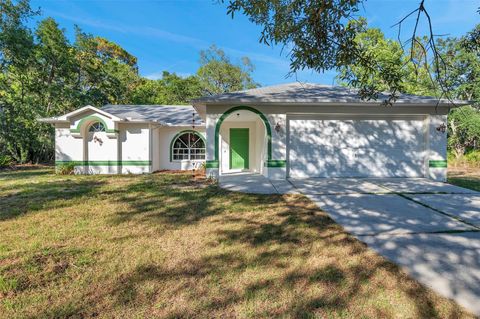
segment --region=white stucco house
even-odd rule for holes
[[[446,179],[446,131],[447,115],[451,107],[469,104],[463,101],[451,101],[411,95],[401,95],[392,106],[382,106],[382,102],[387,96],[379,96],[378,100],[363,101],[359,98],[356,91],[348,88],[304,83],[292,83],[206,97],[192,101],[192,106],[126,105],[107,105],[101,108],[86,106],[63,116],[41,120],[55,125],[56,165],[73,161],[77,173],[109,174],[130,173],[148,173],[160,170],[194,169],[205,163],[207,175],[213,177],[247,171],[260,174],[272,179],[319,177],[425,177],[442,181]]]

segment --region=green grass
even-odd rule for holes
[[[253,195],[227,192],[203,180],[194,181],[190,175],[167,173],[137,176],[74,176],[54,175],[50,168],[0,172],[0,318],[90,317],[113,318],[169,317],[229,317],[252,318],[270,317],[303,318],[458,318],[471,316],[453,302],[439,296],[410,278],[396,266],[377,255],[346,232],[303,196]]]
[[[449,170],[448,178],[448,182],[455,185],[473,190],[480,191],[480,168],[460,168],[462,169]]]

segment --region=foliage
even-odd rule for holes
[[[27,1],[23,0],[16,4],[8,0],[0,0],[2,16],[0,23],[0,139],[4,144],[4,152],[20,163],[45,161],[53,157],[53,130],[51,126],[39,123],[38,118],[63,114],[86,104],[99,105],[107,103],[120,103],[127,102],[131,90],[138,79],[136,59],[118,46],[104,39],[84,34],[78,28],[75,43],[70,43],[65,34],[65,30],[60,28],[54,19],[47,18],[39,22],[35,29],[30,29],[27,24],[30,18],[37,13],[31,10]]]
[[[390,92],[388,99],[382,102],[386,105],[393,105],[398,94],[405,90],[405,79],[409,73],[421,74],[431,82],[431,87],[443,97],[448,96],[451,92],[446,82],[444,69],[449,65],[442,57],[439,46],[439,36],[433,33],[433,23],[424,0],[419,1],[415,9],[400,19],[394,26],[398,28],[398,47],[386,48],[386,52],[375,52],[361,45],[361,38],[371,32],[366,29],[365,20],[358,16],[359,8],[365,0],[342,0],[320,1],[298,0],[272,1],[268,0],[224,0],[220,2],[228,2],[227,13],[233,16],[239,12],[247,16],[249,20],[262,28],[260,41],[268,45],[280,44],[289,51],[291,73],[307,68],[320,72],[333,69],[342,69],[342,79],[347,84],[359,89],[359,95],[365,99],[377,98],[383,86]],[[412,27],[407,42],[401,39],[402,27],[409,19],[413,19]],[[470,32],[467,41],[472,46],[478,46],[480,30]],[[423,36],[419,36],[419,30],[426,30]],[[375,45],[389,44],[375,41]],[[425,28],[420,25],[422,20],[425,24]],[[363,70],[358,73],[358,67]],[[393,41],[387,41],[392,45]]]
[[[472,37],[472,33],[480,33],[480,23],[469,33],[465,36],[460,38],[454,38],[450,37],[443,40],[439,41],[439,49],[443,58],[446,62],[447,66],[443,72],[443,76],[445,80],[445,84],[452,94],[453,98],[476,101],[476,106],[480,97],[480,47]]]
[[[6,155],[0,154],[0,168],[9,167],[13,165],[13,161],[11,157],[8,155]]]
[[[254,66],[245,57],[241,65],[233,65],[223,51],[214,46],[209,50],[201,52],[201,66],[196,76],[180,77],[174,73],[164,72],[160,80],[149,80],[138,75],[137,58],[118,45],[104,38],[85,33],[76,26],[74,42],[69,41],[64,31],[53,18],[42,19],[34,28],[29,26],[31,21],[39,12],[32,10],[27,0],[15,2],[10,0],[0,0],[0,155],[10,155],[16,163],[48,161],[53,159],[53,128],[49,125],[38,122],[38,118],[61,115],[88,104],[96,106],[107,104],[188,104],[191,99],[198,98],[207,92],[211,94],[254,87],[256,85],[250,76]]]
[[[200,67],[197,72],[197,75],[202,86],[203,94],[208,95],[220,94],[228,92],[254,88],[259,85],[253,81],[251,74],[255,68],[247,57],[242,57],[241,64],[233,64],[229,58],[222,49],[221,49],[213,45],[207,50],[202,50],[200,53]]]
[[[470,106],[466,106],[452,110],[449,116],[448,125],[449,138],[448,139],[448,145],[457,158],[463,156],[468,149],[471,149],[479,145],[480,139],[480,111]]]
[[[67,163],[63,163],[56,166],[56,173],[60,175],[73,175],[75,171],[75,163],[73,162],[69,162]]]
[[[358,7],[362,0],[349,0],[315,1],[295,0],[281,1],[259,0],[254,1],[248,0],[230,0],[227,13],[233,17],[235,13],[240,12],[247,16],[249,20],[263,28],[261,34],[260,41],[268,45],[275,44],[282,44],[290,47],[291,70],[295,72],[305,68],[309,68],[318,71],[322,71],[353,63],[355,59],[356,49],[354,41],[358,25],[346,23],[358,12]]]
[[[174,73],[171,73],[164,71],[161,79],[153,80],[143,78],[139,84],[132,93],[131,99],[131,103],[138,104],[168,104],[175,105],[188,104],[192,99],[200,97],[203,91],[199,79],[195,76],[181,77]]]

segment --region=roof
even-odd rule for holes
[[[374,100],[362,100],[358,94],[358,90],[340,86],[333,86],[310,83],[293,82],[293,83],[284,84],[265,87],[222,94],[196,99],[192,101],[195,106],[209,104],[231,104],[267,103],[290,104],[300,103],[321,104],[333,104],[337,103],[362,104],[378,104],[389,98],[389,93],[385,92],[379,94],[378,99]],[[395,103],[406,104],[427,104],[436,105],[440,104],[459,105],[471,104],[469,102],[457,100],[451,101],[444,99],[440,100],[434,97],[410,95],[411,94],[401,94]]]
[[[195,125],[200,126],[204,125],[204,122],[195,110],[191,105],[106,105],[101,108],[101,110],[125,120],[133,120],[150,121],[169,126],[192,126],[192,119],[195,119]]]

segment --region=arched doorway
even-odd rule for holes
[[[215,129],[215,161],[218,161],[220,174],[250,172],[263,174],[264,170],[265,162],[271,160],[271,129],[270,124],[264,114],[254,108],[246,106],[239,106],[230,109],[223,114],[217,122]]]

